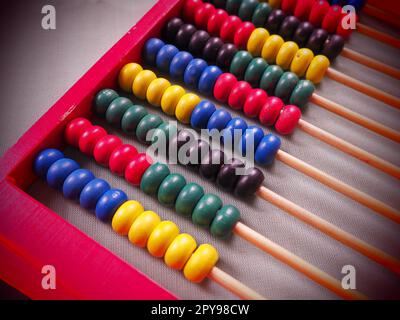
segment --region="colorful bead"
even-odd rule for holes
[[[179,234],[172,242],[168,248],[166,252],[164,257],[164,261],[170,268],[180,270],[184,267],[186,263],[196,248],[197,244],[193,237],[188,234]]]
[[[269,65],[263,74],[260,81],[259,88],[265,90],[268,94],[273,95],[276,86],[279,80],[283,74],[284,72],[280,66],[276,65]]]
[[[333,33],[336,31],[337,27],[341,20],[342,14],[342,7],[337,5],[332,5],[326,13],[324,17],[321,25],[323,29],[327,31],[329,33]]]
[[[281,5],[281,9],[285,12],[289,14],[293,14],[296,6],[297,0],[282,0]]]
[[[235,46],[241,49],[245,49],[249,38],[255,28],[253,24],[250,22],[242,22],[242,23],[237,30],[234,36],[233,42]]]
[[[255,158],[256,163],[263,165],[268,165],[272,163],[275,158],[276,153],[277,153],[280,148],[281,144],[281,140],[276,135],[270,134],[266,134],[261,140],[256,150],[254,160]]]
[[[156,66],[156,61],[157,55],[161,48],[165,46],[165,43],[161,40],[157,38],[152,38],[145,42],[143,53],[143,58],[146,63],[152,66]],[[133,80],[136,76],[129,76],[132,75],[137,75],[138,72],[133,72],[138,70],[138,68],[134,68],[128,67],[127,74],[122,77],[127,80],[129,80],[125,82],[124,83],[128,89],[128,84],[132,81],[130,88],[132,87]],[[122,73],[122,69],[121,71],[120,75]],[[121,82],[119,82],[121,87]],[[139,70],[139,72],[141,71],[143,70]]]
[[[79,139],[84,131],[88,128],[92,126],[91,122],[85,118],[76,118],[68,123],[64,131],[64,138],[69,145],[76,147],[78,147],[79,143]]]
[[[209,120],[211,116],[216,110],[216,108],[214,104],[207,100],[203,100],[198,104],[197,104],[191,115],[190,123],[193,128],[198,129],[205,129]]]
[[[171,122],[163,122],[155,129],[152,136],[151,137],[151,144],[155,144],[160,138],[162,136],[164,140],[166,143],[165,145],[167,146],[170,138],[171,136],[172,138],[173,134],[177,132],[177,129],[175,125]]]
[[[125,170],[128,164],[138,153],[137,149],[133,146],[128,144],[122,144],[122,145],[116,148],[112,153],[109,160],[109,167],[111,171],[112,172],[119,175],[124,175]]]
[[[254,58],[249,64],[245,72],[244,79],[246,81],[253,87],[258,87],[262,76],[268,66],[268,63],[262,58]]]
[[[264,90],[260,89],[253,89],[248,95],[245,101],[243,108],[243,111],[247,117],[257,117],[262,107],[266,101],[268,97],[267,93]]]
[[[78,200],[82,190],[89,182],[95,178],[92,172],[85,169],[77,169],[67,176],[63,184],[62,190],[64,197],[69,199]]]
[[[202,57],[207,61],[211,62],[215,62],[216,60],[217,55],[220,49],[224,44],[224,43],[221,38],[215,37],[211,37],[207,42],[203,50]]]
[[[240,214],[239,210],[235,207],[231,205],[224,205],[217,213],[211,224],[210,230],[213,235],[220,238],[226,238],[230,235],[236,224],[240,219]]]
[[[247,153],[248,155],[250,150],[253,153],[249,153],[251,154],[254,153],[257,148],[257,147],[261,140],[264,136],[264,132],[263,131],[260,127],[255,125],[252,125],[247,128],[242,136],[240,144],[240,151],[244,157]]]
[[[307,49],[308,48],[312,51],[316,53],[318,53],[321,51],[322,47],[326,40],[328,36],[329,35],[327,31],[323,29],[315,29],[309,38],[306,44]]]
[[[156,65],[158,69],[165,73],[169,72],[171,62],[176,54],[178,54],[179,51],[175,46],[168,44],[164,46],[159,50],[159,51],[156,58]]]
[[[233,86],[230,96],[229,94],[228,102],[229,106],[234,109],[242,109],[247,98],[247,97],[253,89],[251,88],[250,84],[244,81],[239,81]]]
[[[158,78],[154,80],[149,84],[146,94],[146,98],[147,100],[151,105],[159,107],[161,104],[161,100],[163,95],[167,88],[171,87],[171,83],[167,80],[163,78]],[[172,67],[172,62],[171,65]]]
[[[278,32],[282,37],[285,41],[287,41],[291,40],[296,30],[300,23],[300,20],[298,19],[294,16],[287,16],[283,21]]]
[[[288,101],[293,91],[299,80],[299,79],[295,73],[291,72],[285,72],[280,78],[277,84],[274,92],[276,96],[280,98],[284,101]]]
[[[235,45],[234,45],[230,43],[225,43],[219,50],[216,59],[216,65],[223,69],[228,69],[230,65],[233,58],[238,51],[238,50]]]
[[[198,7],[197,11],[195,12],[194,19],[196,25],[200,28],[202,29],[206,29],[208,20],[211,15],[215,13],[216,9],[215,8],[212,4],[207,3],[203,3],[203,5]]]
[[[264,45],[267,40],[270,36],[269,31],[264,28],[256,28],[252,33],[247,43],[247,50],[251,55],[256,56],[261,56],[261,53]]]
[[[285,18],[286,17],[284,12],[283,11],[278,9],[279,10],[273,10],[267,19],[266,27],[269,31],[270,33],[274,34],[278,33],[280,27]]]
[[[313,58],[313,59],[306,73],[306,79],[311,81],[315,84],[318,84],[323,78],[327,69],[328,69],[330,64],[328,59],[324,56],[322,55],[318,55]]]
[[[140,72],[139,72],[135,79],[134,79],[132,87],[133,94],[137,97],[143,100],[147,97],[146,96],[147,89],[151,82],[157,78],[153,71],[148,70],[144,70]]]
[[[184,23],[182,19],[178,18],[172,18],[172,19],[168,21],[168,22],[163,29],[162,32],[163,37],[166,41],[171,43],[174,42],[176,35],[181,27]],[[166,44],[163,43],[162,45],[159,45],[159,49],[157,51],[155,49],[151,56],[152,59],[148,59],[151,61],[147,61],[146,58],[147,50],[144,51],[144,58],[147,63],[154,66],[155,65],[155,61],[156,55],[161,47]],[[145,47],[146,48],[147,46],[147,41]],[[149,63],[149,62],[153,62],[154,63]]]
[[[204,140],[198,139],[197,141],[190,145],[189,149],[187,150],[186,155],[189,160],[190,161],[186,164],[190,167],[192,167],[197,170],[200,165],[202,158],[203,158],[208,155],[208,154],[210,150],[210,145]]]
[[[147,248],[151,255],[158,257],[163,257],[166,251],[174,239],[178,236],[179,232],[178,226],[174,223],[170,221],[162,221],[155,227],[148,238],[147,244]]]
[[[138,216],[131,226],[128,233],[128,237],[129,241],[137,246],[141,247],[145,247],[152,232],[161,222],[160,218],[155,212],[151,211],[144,211]]]
[[[206,179],[211,181],[215,180],[220,169],[220,167],[224,164],[225,158],[225,153],[218,149],[214,149],[209,152],[207,156],[201,159],[201,164],[199,167],[199,171],[200,175]]]
[[[315,89],[315,87],[311,81],[307,80],[300,80],[292,92],[289,102],[294,105],[298,106],[299,107],[304,107],[307,103],[309,99],[312,95]]]
[[[118,93],[115,91],[111,89],[103,89],[97,93],[94,99],[94,107],[96,114],[97,114],[101,117],[105,115],[106,111],[113,100],[119,97]],[[121,70],[120,75],[122,72],[122,70],[124,70],[126,66]],[[129,89],[131,92],[131,83]],[[124,84],[120,85],[120,86],[124,85],[125,86]]]
[[[339,35],[335,34],[328,36],[323,46],[323,48],[321,54],[326,56],[328,59],[332,60],[334,59],[342,52],[344,45],[345,42],[343,37]]]
[[[284,105],[283,101],[280,98],[272,96],[274,97],[268,97],[264,105],[263,105],[259,114],[259,120],[262,124],[266,126],[270,126],[274,125],[279,116],[280,113]]]
[[[201,55],[203,51],[206,44],[210,38],[210,36],[207,31],[201,30],[199,30],[195,32],[191,38],[188,46],[188,50],[195,55]],[[189,59],[188,64],[193,58],[192,56],[190,60]],[[186,57],[186,60],[188,60],[188,57]],[[187,64],[185,67],[186,68]],[[183,71],[184,73],[184,68]]]
[[[244,167],[244,163],[238,159],[235,158],[230,161],[225,163],[224,163],[219,172],[216,180],[217,184],[225,190],[229,191],[233,191],[236,185],[236,183],[239,177],[236,172],[237,168],[242,168]]]
[[[152,159],[147,155],[143,153],[137,153],[131,160],[128,164],[125,169],[125,179],[133,185],[135,186],[139,186],[142,176],[147,169],[148,168],[149,168],[152,163]]]
[[[154,114],[149,114],[145,116],[141,119],[141,120],[137,126],[136,131],[136,136],[139,141],[143,143],[147,143],[151,142],[150,137],[147,137],[148,133],[158,127],[164,121],[158,115]]]
[[[243,79],[244,75],[249,64],[253,59],[252,55],[249,52],[245,51],[238,51],[232,59],[229,71],[237,78],[239,79]]]
[[[276,57],[276,64],[283,68],[285,70],[289,69],[291,63],[296,54],[299,49],[299,48],[295,42],[291,41],[287,41],[280,48]]]
[[[223,73],[223,74],[219,76],[214,86],[213,95],[215,99],[221,102],[227,102],[230,94],[234,85],[238,82],[236,78],[233,74],[229,73]]]
[[[87,209],[94,210],[98,201],[102,195],[106,192],[111,188],[109,184],[104,180],[102,179],[97,178],[92,180],[82,189],[82,190],[80,194],[79,201],[81,206]]]
[[[141,72],[143,69],[139,64],[135,63],[127,63],[121,70],[118,77],[118,83],[122,90],[126,92],[132,92],[132,85],[134,80],[139,72]],[[154,44],[154,40],[155,41],[159,44],[163,44],[162,40],[156,39],[150,39],[150,40],[146,42],[146,46],[150,41],[150,45]],[[151,54],[151,52],[149,56],[146,53],[146,58],[148,59],[152,59]],[[150,61],[147,62],[150,64]]]
[[[116,189],[110,189],[103,194],[99,199],[96,204],[95,211],[96,216],[99,220],[106,221],[110,219],[116,211],[122,204],[128,200],[127,196],[122,190]]]
[[[208,65],[206,61],[202,59],[193,59],[188,65],[184,73],[184,75],[183,79],[186,85],[187,85],[193,88],[197,88],[199,79],[204,70]]]
[[[241,138],[242,135],[247,128],[248,127],[246,122],[243,118],[239,117],[235,117],[230,120],[223,131],[223,143],[225,144],[230,143],[234,143],[235,145],[235,134],[237,138]]]
[[[87,128],[82,132],[82,133],[79,139],[79,149],[84,153],[91,156],[93,155],[93,151],[96,144],[100,139],[107,135],[107,133],[102,127],[98,126],[92,126]]]
[[[64,154],[60,151],[57,149],[45,149],[38,154],[35,159],[34,162],[33,166],[35,174],[43,178],[46,177],[49,167],[55,162],[60,159],[64,158]]]
[[[122,143],[121,139],[116,136],[112,135],[106,135],[97,142],[94,148],[93,153],[94,158],[96,162],[104,166],[108,166],[110,157],[113,151],[122,144]]]
[[[151,195],[155,195],[157,193],[158,189],[162,182],[170,173],[170,171],[167,165],[158,162],[151,165],[144,173],[141,180],[140,185],[140,189],[147,194]]]
[[[284,42],[283,38],[278,35],[271,35],[265,42],[262,48],[261,55],[267,62],[271,64],[275,62],[276,61],[276,57],[281,47],[284,43]]]
[[[263,182],[265,178],[262,172],[257,168],[253,167],[248,170],[247,170],[245,175],[240,176],[236,184],[236,186],[234,192],[236,196],[244,198],[247,197],[254,195],[258,189],[259,189]]]
[[[184,2],[184,3],[182,11],[182,15],[186,21],[193,22],[195,14],[200,6],[201,6],[203,2],[200,0],[188,0]]]
[[[232,43],[236,32],[242,22],[240,18],[236,16],[229,16],[222,25],[220,31],[220,36],[223,41],[230,42]]]
[[[123,97],[119,97],[115,99],[111,102],[111,103],[107,109],[105,116],[108,123],[111,124],[115,125],[120,126],[122,118],[124,114],[133,104],[131,100],[127,98]]]
[[[237,15],[241,4],[242,2],[242,0],[228,0],[226,1],[226,5],[225,7],[227,12],[231,15]]]
[[[222,70],[216,66],[208,66],[203,72],[199,78],[198,87],[199,92],[208,95],[212,95],[213,93],[215,83],[220,75],[222,74]]]
[[[311,9],[310,13],[308,17],[308,21],[315,26],[318,27],[321,25],[322,21],[324,18],[330,7],[330,4],[325,0],[316,0]]]
[[[200,97],[192,93],[188,93],[184,95],[183,95],[177,104],[175,111],[175,115],[177,119],[181,122],[186,124],[190,123],[191,114],[198,103],[202,102],[201,101]]]
[[[303,20],[307,20],[308,16],[315,1],[316,0],[301,0],[303,1],[298,1],[294,10],[294,14],[298,19]]]
[[[281,134],[288,134],[292,133],[297,125],[299,120],[301,116],[301,112],[299,108],[296,106],[292,105],[288,105],[283,108],[281,113],[276,123],[275,124],[275,129]]]
[[[196,224],[208,227],[211,223],[215,216],[217,212],[223,205],[221,199],[217,196],[213,194],[205,194],[199,201],[195,207],[192,213],[192,221]]]
[[[291,63],[290,67],[290,71],[294,73],[300,77],[304,76],[314,56],[313,52],[310,49],[306,48],[301,48],[301,49],[297,51]]]
[[[184,274],[187,279],[193,282],[199,283],[210,273],[212,269],[218,261],[218,253],[214,247],[208,244],[201,244],[197,249],[192,255],[187,262],[184,268]]]
[[[157,197],[158,201],[164,205],[171,206],[175,204],[175,201],[180,192],[186,184],[186,180],[182,175],[178,174],[169,174],[162,182],[158,190]]]
[[[142,118],[148,114],[147,110],[143,106],[137,105],[133,105],[127,109],[122,117],[121,122],[121,127],[124,132],[128,134],[135,134],[138,123],[140,122]]]
[[[204,194],[203,188],[199,185],[195,183],[189,183],[183,187],[175,201],[175,209],[177,213],[186,216],[191,216],[194,209],[197,204]]]
[[[304,21],[299,24],[299,25],[294,33],[292,40],[293,41],[297,43],[299,47],[304,47],[308,39],[314,30],[314,29],[313,25],[309,22],[308,21]]]
[[[173,85],[168,88],[167,88],[162,96],[160,104],[161,104],[161,108],[163,112],[169,115],[174,115],[175,113],[176,105],[177,105],[179,101],[186,92],[185,92],[184,88],[178,85]]]
[[[207,124],[207,128],[209,131],[213,130],[213,129],[218,131],[218,132],[224,129],[227,123],[232,119],[231,114],[227,111],[223,109],[217,109],[211,116]]]
[[[243,0],[239,8],[238,15],[243,21],[247,21],[251,20],[253,13],[258,4],[258,0]]]
[[[183,79],[184,73],[188,64],[193,60],[193,56],[188,52],[184,51],[181,51],[174,56],[170,64],[170,67],[169,72],[172,78],[179,79]],[[167,87],[171,85],[168,81],[169,85]],[[163,91],[165,91],[166,87],[165,88]],[[160,98],[161,100],[161,95]]]
[[[193,35],[197,30],[193,25],[189,24],[185,24],[183,25],[182,25],[177,34],[175,38],[175,43],[180,49],[185,50],[187,49],[191,38]]]
[[[251,21],[252,21],[256,28],[265,26],[266,22],[266,21],[272,10],[272,8],[268,3],[264,2],[260,2],[256,7],[253,13]]]
[[[128,235],[129,230],[133,223],[136,219],[144,210],[143,206],[137,201],[133,200],[128,200],[121,205],[117,210],[114,215],[112,219],[112,227],[114,231],[121,235]]]
[[[211,34],[215,36],[217,36],[222,25],[224,21],[228,18],[228,14],[225,10],[217,9],[210,17],[207,24],[207,31]]]

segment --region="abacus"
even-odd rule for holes
[[[400,132],[319,95],[317,86],[325,76],[396,108],[400,108],[400,99],[333,69],[332,62],[341,55],[399,80],[400,70],[344,47],[351,32],[343,27],[341,5],[349,4],[378,18],[383,14],[362,1],[276,1],[260,2],[256,0],[161,0],[38,121],[1,160],[2,219],[0,237],[0,248],[5,261],[0,270],[2,278],[32,298],[82,298],[177,299],[176,295],[141,272],[147,272],[126,262],[87,236],[50,209],[25,192],[32,184],[46,182],[46,190],[62,193],[68,203],[80,204],[78,211],[89,217],[94,214],[97,219],[94,224],[109,225],[119,235],[129,237],[125,241],[148,250],[154,261],[161,260],[170,268],[161,268],[164,277],[173,276],[183,282],[182,273],[190,285],[206,292],[208,283],[212,281],[226,289],[219,298],[231,294],[242,299],[274,299],[273,293],[254,288],[236,275],[242,263],[252,264],[252,255],[225,268],[227,256],[218,251],[219,246],[228,247],[239,237],[256,250],[258,259],[274,258],[278,263],[337,298],[366,300],[369,296],[362,290],[344,288],[337,273],[333,275],[275,241],[249,221],[250,217],[264,213],[251,210],[254,202],[269,203],[294,218],[295,223],[302,223],[330,238],[397,280],[400,272],[400,261],[395,255],[331,222],[318,212],[314,213],[273,190],[268,177],[276,159],[377,214],[377,219],[387,219],[393,224],[400,223],[400,210],[284,151],[286,140],[296,136],[296,128],[365,163],[391,179],[400,179],[400,167],[300,118],[309,101],[396,143],[400,142]],[[49,259],[61,269],[61,289],[48,293],[35,285],[41,277],[40,269]],[[177,173],[166,162],[172,154],[166,153],[153,158],[150,151],[165,136],[168,150],[185,151],[188,162],[177,161]],[[356,31],[398,48],[400,40],[358,22]],[[216,147],[196,134],[201,130],[221,134],[221,145]],[[221,148],[234,141],[239,132],[238,150],[229,155]],[[112,180],[97,177],[96,171],[84,167],[91,166],[107,171]],[[78,244],[72,247],[69,242],[52,235],[61,233]],[[197,181],[190,181],[184,170],[195,173]],[[156,213],[147,198],[158,201]],[[82,258],[86,265],[78,271],[73,265],[82,265]],[[15,230],[15,221],[21,221],[20,229]],[[133,246],[132,256],[141,251]],[[256,283],[264,282],[261,272]],[[247,165],[250,156],[255,165]],[[8,272],[17,266],[20,272]],[[262,223],[268,223],[267,218],[261,217]],[[175,117],[177,125],[168,121]],[[397,21],[387,18],[393,26]],[[50,245],[45,239],[54,239]],[[203,244],[198,246],[199,235]]]

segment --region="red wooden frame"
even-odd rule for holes
[[[58,215],[23,191],[27,187],[36,179],[32,170],[32,161],[39,150],[49,147],[63,147],[63,131],[66,125],[71,119],[81,116],[89,117],[91,113],[91,105],[94,94],[101,88],[116,86],[117,75],[121,67],[128,62],[141,60],[140,55],[144,41],[150,37],[159,35],[162,27],[168,19],[179,14],[183,0],[161,0],[133,27],[70,89],[10,148],[0,160],[0,278],[29,297],[35,299],[176,299],[175,296],[87,236]],[[48,264],[55,265],[57,274],[57,290],[45,290],[41,288],[42,266]]]

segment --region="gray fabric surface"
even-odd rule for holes
[[[57,30],[44,32],[40,26],[42,1],[16,1],[4,11],[1,41],[5,44],[1,53],[2,69],[1,94],[3,101],[0,120],[2,131],[0,149],[0,155],[9,147],[109,48],[150,8],[155,1],[120,0],[116,1],[53,1],[57,10]],[[184,167],[174,166],[174,171],[183,173],[187,180],[199,182],[207,191],[216,193],[227,203],[232,203],[241,209],[244,223],[340,280],[342,265],[353,264],[357,271],[357,289],[372,298],[400,298],[400,278],[377,264],[260,199],[244,202],[220,190],[212,183],[204,181],[196,174]],[[192,224],[190,220],[178,216],[170,209],[160,206],[154,198],[147,196],[73,149],[67,149],[65,153],[80,162],[83,167],[92,169],[97,176],[107,179],[113,186],[121,188],[131,197],[142,202],[144,206],[159,213],[161,217],[176,222],[183,231],[191,233],[201,243],[208,242],[216,246],[220,254],[218,266],[268,298],[277,299],[336,299],[335,295],[311,281],[306,277],[235,236],[226,241],[216,240],[205,230]],[[400,226],[279,162],[270,168],[262,170],[266,173],[266,185],[274,191],[349,232],[396,257],[400,257]],[[83,210],[76,204],[64,199],[60,193],[50,189],[42,181],[37,181],[28,189],[29,193],[103,245],[180,297],[190,299],[236,298],[210,280],[200,285],[190,283],[184,279],[181,273],[168,269],[160,259],[153,258],[144,250],[132,246],[127,239],[117,236],[109,226],[97,221],[93,215]],[[282,149],[353,186],[395,207],[400,208],[399,181],[297,130],[291,137],[282,137]],[[400,158],[398,145],[314,105],[309,105],[303,114],[304,119],[399,166]],[[316,91],[322,95],[400,131],[399,111],[325,78]],[[397,95],[400,82],[340,57],[333,66],[343,72]],[[349,43],[349,47],[400,68],[399,51],[355,33]],[[383,28],[381,24],[362,16],[362,21]],[[160,110],[152,110],[167,120]],[[144,146],[132,141],[142,151]]]

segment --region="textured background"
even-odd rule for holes
[[[8,148],[150,8],[156,1],[120,0],[18,1],[3,7],[1,23],[1,96],[3,102],[0,107],[0,155]],[[182,167],[176,166],[173,171],[183,173],[188,181],[198,181],[209,192],[214,192],[222,197],[225,203],[232,203],[241,209],[244,223],[340,280],[342,265],[353,264],[357,271],[357,289],[373,298],[400,298],[400,279],[384,268],[260,199],[243,202],[217,189],[214,184],[201,180],[198,175]],[[178,216],[170,209],[160,206],[155,200],[129,185],[75,150],[67,149],[66,153],[76,159],[85,167],[93,170],[97,176],[108,179],[113,185],[127,191],[129,196],[143,202],[144,206],[157,212],[165,219],[170,219],[178,224],[183,231],[193,234],[199,243],[209,242],[216,246],[220,253],[219,266],[268,298],[313,299],[336,299],[333,294],[292,269],[250,245],[238,237],[225,241],[216,240],[205,230],[194,225],[188,220]],[[271,168],[265,169],[267,187],[349,232],[395,256],[400,258],[400,226],[277,161]],[[90,213],[80,209],[78,205],[64,199],[60,193],[50,189],[38,180],[28,192],[96,240],[182,298],[195,299],[236,298],[209,280],[200,285],[191,284],[178,272],[168,269],[161,260],[155,259],[144,250],[132,246],[127,239],[117,236],[110,227],[96,220]],[[297,130],[293,136],[282,138],[282,149],[297,157],[399,209],[400,205],[400,182]],[[398,145],[316,106],[310,104],[303,114],[304,119],[399,166],[400,158]],[[400,114],[397,110],[325,78],[316,92],[400,131]],[[400,82],[341,57],[333,65],[339,70],[398,96]],[[400,68],[399,51],[355,33],[347,46]],[[57,30],[47,32],[41,28],[41,9],[44,4],[54,4],[57,11]],[[362,16],[362,21],[386,31],[384,25]],[[152,109],[166,119],[163,114]],[[145,146],[139,145],[141,151]],[[392,29],[387,31],[396,34]]]

